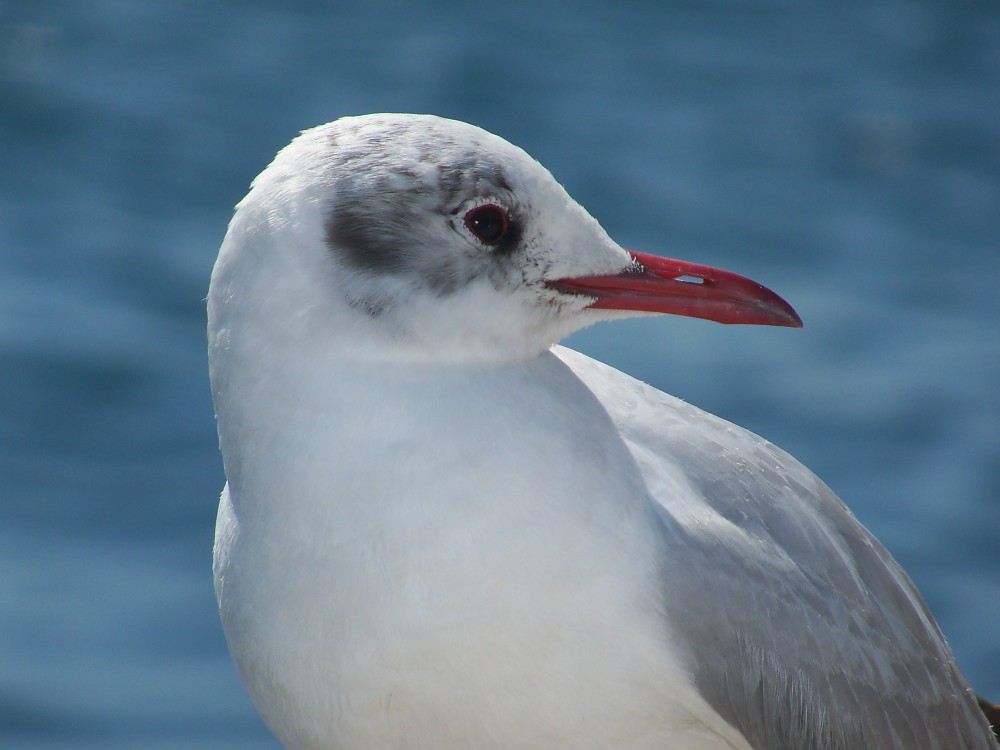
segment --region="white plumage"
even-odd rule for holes
[[[537,162],[506,142],[469,125],[426,116],[382,115],[341,120],[302,134],[260,175],[234,216],[213,274],[209,300],[210,366],[228,483],[220,506],[215,553],[216,587],[227,639],[246,685],[269,726],[289,749],[588,749],[995,748],[990,732],[933,620],[898,565],[821,482],[792,458],[757,437],[554,343],[574,329],[636,309],[795,326],[794,311],[760,285],[692,264],[670,273],[655,259],[622,251]]]

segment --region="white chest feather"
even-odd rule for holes
[[[406,403],[408,390],[379,384],[377,401],[326,399],[318,409],[267,416],[267,430],[242,422],[237,471],[220,509],[216,548],[216,582],[227,636],[247,684],[272,728],[289,748],[534,748],[548,746],[587,748],[662,748],[671,737],[691,748],[741,747],[737,738],[694,693],[658,607],[659,556],[645,490],[631,459],[595,400],[557,360],[549,356],[482,381],[421,382],[422,404]],[[570,402],[576,411],[567,415],[554,405]],[[489,394],[508,394],[503,409]],[[462,423],[480,426],[472,437]]]

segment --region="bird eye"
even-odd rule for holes
[[[469,210],[464,217],[464,223],[471,233],[484,244],[491,245],[498,243],[509,230],[509,219],[505,210],[496,205],[486,204]]]

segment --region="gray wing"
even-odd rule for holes
[[[890,555],[823,483],[795,459],[759,437],[566,349],[558,353],[606,406],[643,473],[665,536],[664,603],[676,635],[687,643],[695,682],[706,700],[758,750],[858,750],[862,748],[912,750],[996,749],[996,741],[943,637],[913,585]]]

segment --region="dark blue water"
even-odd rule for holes
[[[809,464],[837,490],[915,578],[976,689],[1000,700],[1000,6],[993,2],[641,2],[438,4],[368,3],[25,0],[0,9],[0,716],[3,748],[276,748],[247,700],[224,647],[211,589],[210,560],[216,497],[223,483],[206,375],[203,301],[214,256],[233,206],[254,176],[298,130],[347,114],[380,111],[432,112],[474,122],[517,143],[542,160],[623,245],[728,267],[769,284],[792,302],[806,321],[805,330],[729,328],[691,320],[654,319],[597,328],[574,337],[579,348],[768,437]]]

